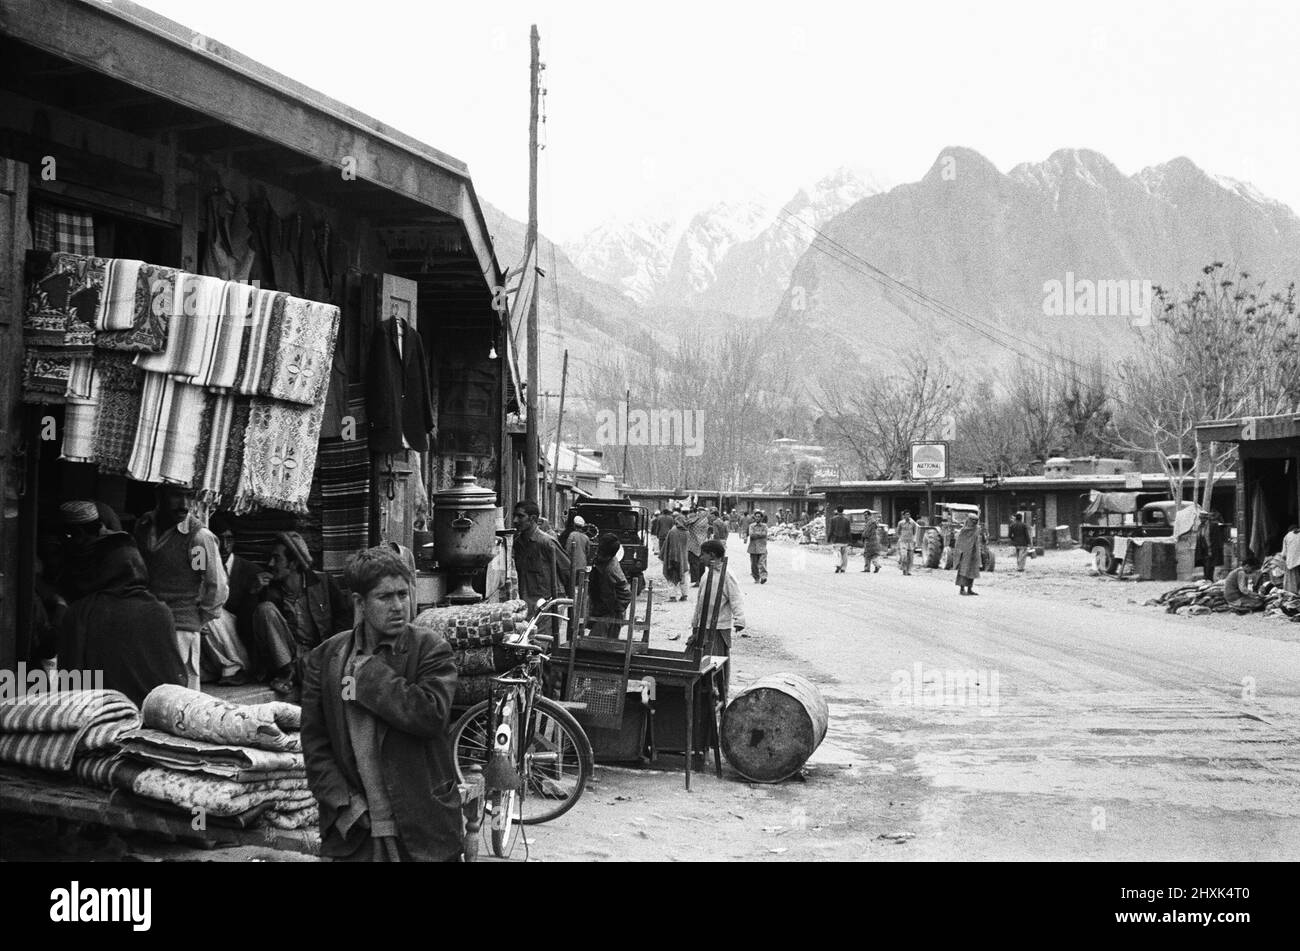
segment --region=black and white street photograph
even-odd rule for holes
[[[0,0],[0,864],[40,863],[33,921],[155,932],[178,908],[159,890],[199,872],[210,890],[293,863],[477,863],[490,893],[493,864],[726,863],[752,899],[788,865],[888,864],[1032,890],[1074,869],[1092,891],[1037,893],[1114,932],[1201,928],[1229,941],[1252,933],[1252,876],[1300,859],[1300,77],[1300,7],[1279,0],[1052,3],[681,3],[179,0]],[[306,896],[372,887],[322,868]]]

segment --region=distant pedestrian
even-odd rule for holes
[[[712,538],[723,542],[724,546],[729,533],[729,528],[726,520],[719,515],[715,510],[711,526],[712,532]]]
[[[918,523],[912,518],[909,510],[904,510],[896,528],[898,544],[898,557],[899,565],[904,576],[910,576],[913,562],[914,548],[919,528]]]
[[[742,540],[746,541],[748,540],[750,528],[753,522],[753,518],[750,511],[746,510],[741,517],[739,521],[739,533]]]
[[[666,508],[658,512],[652,523],[652,531],[657,541],[657,555],[663,560],[663,545],[666,538],[673,525],[673,517]]]
[[[844,508],[840,506],[835,509],[836,513],[827,524],[827,542],[833,546],[837,560],[834,573],[845,573],[848,565],[848,550],[851,539],[851,527],[849,519],[844,515]]]
[[[767,548],[768,530],[765,513],[758,511],[754,517],[754,521],[749,530],[747,550],[750,557],[752,575],[756,583],[765,584],[767,580]]]
[[[973,596],[977,594],[973,589],[974,580],[980,576],[980,533],[978,527],[978,518],[974,515],[969,515],[964,527],[958,532],[953,546],[957,575],[956,582],[959,587],[959,594]]]
[[[668,601],[684,601],[688,599],[687,580],[689,573],[689,534],[686,528],[684,516],[678,515],[665,538],[662,557],[664,578],[670,585]]]
[[[1300,594],[1300,527],[1293,523],[1284,537],[1282,545],[1282,554],[1286,569],[1284,588],[1287,592],[1294,594]]]
[[[882,547],[880,539],[880,524],[876,515],[869,515],[864,529],[863,544],[864,572],[870,571],[878,573],[880,569],[880,555]]]
[[[1021,514],[1016,512],[1009,528],[1009,539],[1014,549],[1017,572],[1024,572],[1027,559],[1031,544],[1029,528],[1025,523]]]

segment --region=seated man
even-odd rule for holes
[[[176,648],[174,621],[170,609],[150,591],[143,558],[131,536],[124,532],[110,532],[86,543],[87,571],[81,582],[88,593],[72,602],[60,625],[58,637],[58,668],[68,671],[103,671],[103,688],[120,691],[138,705],[153,688],[164,683],[187,685],[187,671]]]
[[[292,697],[300,680],[299,661],[304,654],[334,634],[352,627],[353,609],[331,577],[312,569],[310,553],[302,536],[296,532],[279,532],[276,537],[266,571],[258,575],[262,599],[252,616],[253,637],[258,657],[270,671],[272,689]]]
[[[1240,611],[1253,611],[1263,609],[1267,599],[1253,591],[1255,578],[1260,566],[1258,559],[1253,556],[1248,556],[1239,567],[1233,569],[1224,580],[1224,597],[1229,606]]]

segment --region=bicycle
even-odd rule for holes
[[[545,666],[550,657],[531,640],[542,617],[553,617],[568,623],[564,614],[548,613],[548,609],[573,605],[573,599],[557,598],[543,604],[520,639],[503,641],[501,646],[524,656],[510,671],[492,678],[495,685],[505,688],[501,694],[471,706],[453,726],[452,741],[457,774],[464,783],[466,771],[482,770],[493,853],[506,858],[513,849],[518,824],[528,825],[551,821],[569,811],[579,800],[594,770],[594,753],[584,729],[563,706],[542,695]]]

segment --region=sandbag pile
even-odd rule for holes
[[[118,735],[141,724],[141,712],[130,699],[120,692],[111,690],[83,690],[79,691],[53,691],[16,698],[0,703],[0,762],[66,773],[72,773],[78,759],[105,750],[112,751]]]
[[[522,600],[428,609],[417,616],[413,623],[442,635],[451,646],[459,675],[453,704],[459,707],[466,707],[488,698],[492,676],[509,669],[512,662],[511,655],[499,645],[508,636],[522,635],[528,625],[526,603]]]
[[[161,685],[149,693],[142,707],[143,725],[118,736],[122,760],[131,768],[105,772],[101,778],[108,784],[150,804],[194,815],[198,809],[215,824],[246,828],[254,825],[283,829],[313,828],[319,821],[317,805],[308,787],[300,739],[301,711],[296,705],[280,702],[249,705],[235,704],[175,685]]]

